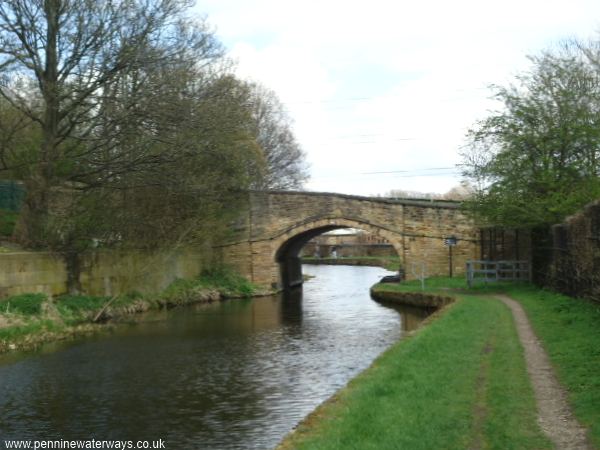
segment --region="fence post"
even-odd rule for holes
[[[471,288],[472,284],[472,263],[469,261],[467,261],[466,264],[466,268],[467,282],[468,288]]]

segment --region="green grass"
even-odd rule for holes
[[[477,284],[470,288],[468,287],[465,276],[458,276],[454,277],[430,277],[425,279],[425,292],[430,292],[447,291],[457,290],[463,293],[473,293],[488,294],[501,292],[505,292],[508,287],[517,285],[524,286],[528,284],[524,283],[501,282],[484,284],[483,283]],[[421,291],[421,280],[408,280],[401,283],[387,283],[375,285],[377,289],[383,290],[405,292]]]
[[[215,289],[225,295],[248,296],[253,295],[256,290],[256,286],[237,273],[227,268],[215,268],[215,269],[204,271],[199,278],[193,281],[194,287],[198,288]]]
[[[17,314],[25,316],[40,315],[42,308],[42,304],[48,297],[44,294],[23,294],[19,295],[13,296],[0,302],[0,313],[8,313]]]
[[[60,312],[71,312],[94,311],[102,308],[109,298],[110,297],[97,296],[75,295],[64,295],[59,297],[55,301],[56,305]]]
[[[529,286],[508,286],[506,290],[508,294],[522,304],[536,333],[541,340],[557,373],[559,380],[568,391],[570,402],[578,419],[590,430],[590,436],[595,446],[600,449],[600,304],[572,298],[559,294]]]
[[[534,398],[527,375],[523,356],[510,311],[498,301],[466,296],[447,312],[411,338],[399,342],[378,359],[371,368],[355,379],[332,401],[319,410],[285,443],[282,448],[315,449],[463,449],[473,447],[499,449],[540,449],[552,447],[537,427]]]
[[[33,321],[20,325],[3,328],[0,328],[0,342],[4,341],[8,342],[34,335],[47,331],[54,331],[62,328],[58,324],[50,320],[40,320],[36,321]]]
[[[473,287],[469,292],[491,294],[504,292],[522,304],[537,335],[541,340],[557,373],[560,382],[567,389],[570,403],[578,420],[589,429],[591,439],[595,446],[600,447],[600,304],[573,298],[536,287],[527,283],[499,283],[486,285],[480,284]],[[466,290],[465,279],[433,278],[426,281],[426,291],[452,293],[453,289]],[[378,284],[375,288],[379,290],[412,291],[420,288],[419,281],[411,281],[399,285],[389,284]]]
[[[253,295],[256,290],[256,286],[240,275],[231,270],[223,268],[216,268],[216,269],[204,271],[198,278],[189,280],[181,279],[177,279],[166,288],[159,296],[159,298],[171,301],[175,301],[187,298],[194,295],[195,291],[206,289],[216,290],[225,296],[231,296],[248,297]]]
[[[425,287],[424,292],[436,292],[441,290],[456,289],[467,289],[466,279],[463,277],[430,277],[425,280],[424,287]],[[384,283],[375,285],[376,289],[383,291],[414,292],[422,291],[421,280],[409,280],[398,283]]]

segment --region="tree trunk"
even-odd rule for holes
[[[60,158],[58,151],[58,131],[60,108],[60,93],[58,87],[58,57],[57,42],[59,30],[59,22],[60,0],[44,0],[44,8],[46,27],[45,63],[44,72],[38,75],[41,89],[44,100],[44,110],[42,124],[42,140],[38,157],[37,166],[26,184],[26,195],[22,211],[14,232],[14,240],[27,248],[48,247],[48,235],[49,201],[50,189],[55,183],[55,167]]]
[[[79,252],[72,251],[62,254],[66,264],[67,276],[67,289],[69,294],[73,295],[77,295],[81,293],[81,283],[80,279],[81,271],[81,256]]]
[[[47,228],[49,213],[49,187],[47,181],[43,175],[39,175],[28,180],[25,184],[26,195],[21,210],[20,214],[13,233],[13,240],[26,248],[38,249],[47,247]]]

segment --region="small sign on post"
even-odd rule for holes
[[[443,239],[444,245],[448,247],[449,251],[449,277],[453,277],[453,261],[452,248],[457,245],[458,240],[455,236],[451,235],[453,236],[448,236]]]

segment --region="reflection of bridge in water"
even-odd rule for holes
[[[244,215],[235,226],[235,235],[221,249],[224,262],[230,264],[257,284],[285,287],[302,284],[300,250],[309,240],[322,233],[340,228],[357,228],[382,237],[391,244],[406,268],[413,262],[426,262],[429,275],[447,275],[449,270],[448,248],[444,244],[444,238],[455,235],[458,244],[453,248],[453,270],[455,274],[464,273],[466,260],[479,257],[478,230],[460,209],[460,203],[452,201],[434,201],[405,199],[395,200],[324,193],[277,191],[255,191],[249,193],[248,207]]]

